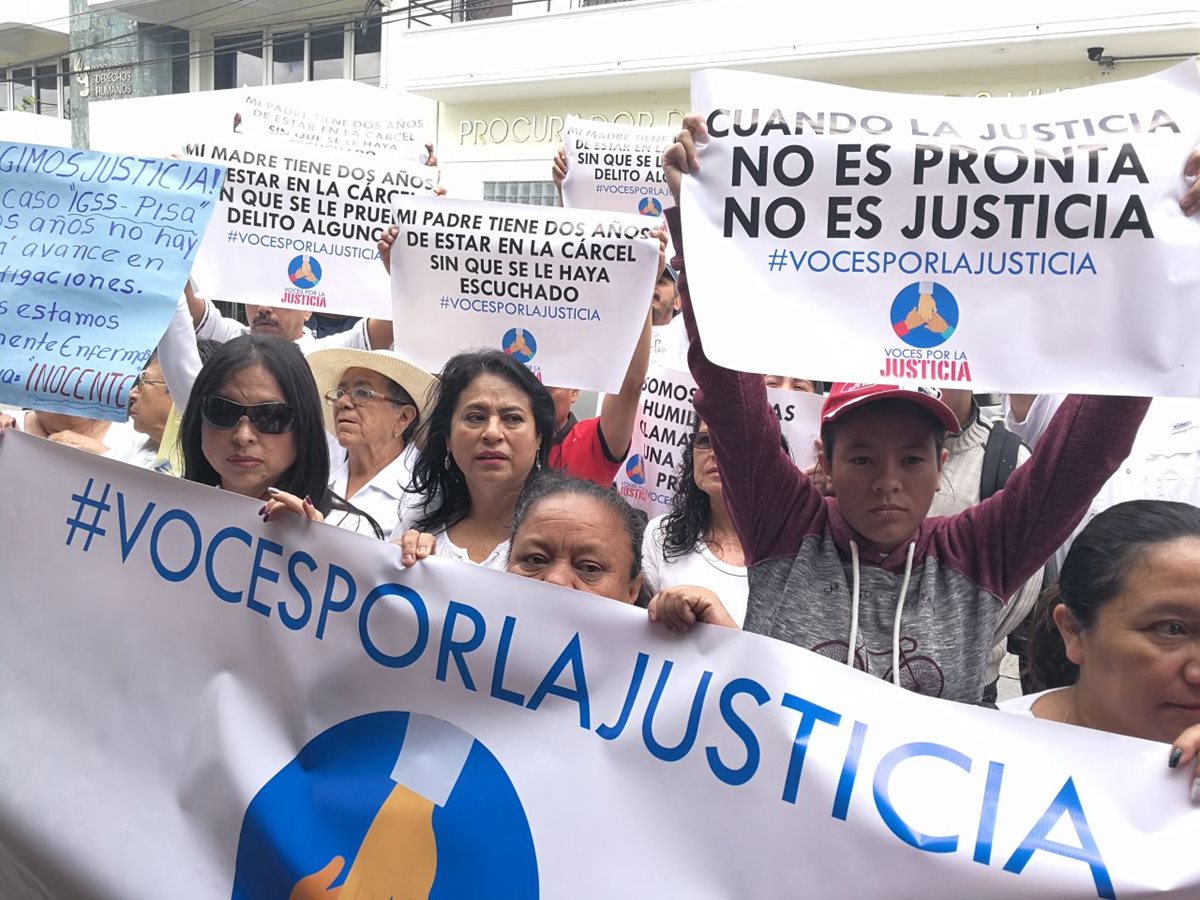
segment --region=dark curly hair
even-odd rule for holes
[[[1059,583],[1044,592],[1031,616],[1032,624],[1027,654],[1028,676],[1025,690],[1032,692],[1073,685],[1079,677],[1079,668],[1068,659],[1062,637],[1053,619],[1054,609],[1061,604],[1065,605],[1076,626],[1082,631],[1092,627],[1101,608],[1120,593],[1132,568],[1143,562],[1148,551],[1158,545],[1187,537],[1200,538],[1200,508],[1181,502],[1154,500],[1135,500],[1114,505],[1093,518],[1074,541],[1061,568]]]
[[[454,411],[464,390],[480,375],[493,375],[504,379],[529,397],[536,434],[541,442],[535,459],[546,467],[555,429],[555,414],[553,401],[548,391],[527,367],[501,351],[483,350],[458,354],[447,362],[431,390],[429,415],[417,437],[422,449],[413,467],[413,477],[409,492],[422,496],[420,518],[413,526],[419,530],[431,532],[449,528],[463,520],[471,509],[471,499],[466,481],[459,467],[452,462],[447,467],[449,438]],[[529,474],[536,472],[536,464]]]

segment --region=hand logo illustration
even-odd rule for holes
[[[625,471],[628,478],[636,485],[641,485],[645,484],[646,478],[645,467],[642,459],[639,454],[634,454],[628,460],[625,467]]]
[[[935,282],[919,282],[908,285],[896,295],[891,308],[891,322],[896,335],[912,347],[931,348],[945,343],[953,334],[958,324],[959,310],[956,300],[947,288]]]
[[[503,351],[522,363],[529,363],[537,353],[537,342],[533,334],[522,328],[514,328],[505,333],[501,342]]]
[[[291,283],[302,289],[311,289],[319,283],[322,275],[320,264],[313,258],[306,255],[294,257],[288,266],[288,273]]]
[[[638,211],[640,215],[659,217],[662,213],[662,208],[661,204],[656,198],[650,197],[643,197],[638,204]]]

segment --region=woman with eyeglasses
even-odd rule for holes
[[[735,531],[724,500],[721,480],[707,425],[699,419],[682,454],[678,472],[679,488],[673,499],[671,511],[650,521],[645,530],[642,545],[642,564],[645,586],[654,596],[675,589],[694,593],[698,600],[710,594],[714,613],[723,607],[731,621],[723,623],[741,625],[747,611],[748,575],[741,543]]]
[[[279,338],[245,335],[221,345],[198,372],[179,430],[186,479],[265,501],[281,496],[298,507],[296,511],[317,522],[336,509],[353,509],[329,489],[329,457],[324,435],[321,404],[311,370],[295,343]],[[266,503],[259,514],[267,516]]]
[[[306,357],[324,402],[324,425],[343,450],[332,457],[329,488],[377,521],[386,536],[397,526],[416,454],[414,435],[427,414],[428,397],[438,380],[393,352],[340,349],[319,350]],[[356,516],[335,514],[328,521],[351,530],[362,530],[363,520]]]

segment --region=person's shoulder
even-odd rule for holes
[[[1047,690],[1006,699],[997,704],[997,708],[1001,711],[1014,714],[1035,717],[1032,709],[1035,703],[1043,697],[1061,690],[1063,688],[1052,688]]]

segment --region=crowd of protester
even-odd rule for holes
[[[302,311],[247,306],[247,325],[225,317],[189,284],[168,331],[130,393],[128,423],[113,423],[35,410],[0,417],[1,426],[252,498],[265,522],[292,515],[396,543],[397,564],[410,567],[433,554],[640,606],[662,627],[685,632],[699,624],[742,629],[796,645],[917,692],[952,701],[995,706],[1001,660],[1011,648],[1021,655],[1023,696],[999,703],[1001,710],[1167,743],[1169,767],[1193,765],[1200,738],[1200,400],[1009,395],[1000,420],[988,421],[971,393],[877,384],[822,384],[802,376],[737,373],[709,361],[692,312],[678,201],[680,178],[700,167],[693,143],[704,123],[691,116],[663,164],[677,206],[666,213],[676,258],[661,260],[652,296],[630,306],[644,324],[620,391],[605,397],[595,418],[575,419],[576,389],[544,386],[524,365],[500,350],[467,350],[429,374],[392,351],[392,322],[362,319],[317,338]],[[650,356],[660,343],[678,343],[697,384],[694,423],[676,473],[679,487],[670,512],[647,523],[611,486],[630,448]],[[797,468],[767,399],[767,386],[825,393],[816,466]],[[1182,204],[1185,212],[1200,207],[1199,153],[1184,170],[1194,181]],[[394,228],[377,247],[387,269]],[[552,171],[560,186],[568,162],[560,152]],[[1200,800],[1200,763],[1192,797]]]

